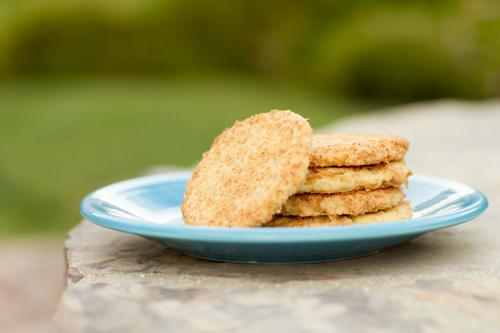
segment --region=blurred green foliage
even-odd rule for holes
[[[348,1],[248,0],[217,2],[205,0],[2,0],[0,9],[0,233],[65,231],[79,220],[78,203],[89,192],[110,183],[140,175],[153,165],[173,165],[192,166],[209,147],[215,136],[238,120],[273,108],[290,109],[308,118],[314,127],[329,123],[346,114],[367,110],[377,105],[446,97],[482,98],[500,95],[500,1],[496,0],[369,0]]]
[[[197,73],[218,72],[241,73],[299,85],[335,95],[388,102],[402,102],[443,97],[480,98],[500,95],[500,0],[419,0],[401,1],[387,0],[331,1],[320,0],[316,1],[280,0],[276,1],[250,0],[217,2],[205,0],[166,1],[162,0],[71,0],[4,0],[0,5],[0,75],[11,77],[54,74],[151,74],[170,75],[190,72]]]
[[[195,79],[191,78],[168,80],[137,77],[133,79],[88,79],[27,81],[11,82],[0,86],[0,233],[53,232],[66,231],[80,220],[78,208],[80,202],[86,194],[108,184],[142,175],[153,166],[166,165],[193,167],[201,158],[203,152],[209,149],[213,139],[227,127],[254,114],[268,111],[273,108],[293,110],[308,118],[313,127],[328,124],[346,114],[367,110],[367,105],[348,102],[279,85],[245,79],[229,78]]]

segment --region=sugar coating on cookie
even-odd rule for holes
[[[299,185],[305,181],[310,159],[312,129],[306,119],[290,111],[273,111],[253,116],[241,122],[236,122],[234,126],[226,130],[215,139],[209,151],[203,154],[203,157],[186,186],[186,190],[181,208],[184,220],[188,224],[202,226],[241,227],[259,227],[270,220],[274,214],[279,212],[284,202],[297,191]]]
[[[358,191],[336,194],[301,194],[295,195],[289,198],[284,205],[280,214],[288,216],[300,216],[305,217],[310,216],[333,215],[357,215],[374,212],[390,208],[401,203],[405,196],[404,192],[402,187],[393,187],[369,191]]]
[[[408,140],[392,134],[351,133],[333,133],[331,134],[317,134],[313,136],[312,144],[311,167],[318,166],[322,167],[327,166],[356,166],[383,163],[399,160],[403,158],[409,146]]]
[[[413,213],[413,209],[407,201],[404,201],[396,206],[391,208],[373,213],[362,214],[355,216],[348,215],[314,216],[310,217],[290,216],[277,215],[269,222],[262,227],[311,227],[334,226],[353,225],[379,223],[392,222],[411,219]]]

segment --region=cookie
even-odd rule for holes
[[[392,208],[386,210],[354,216],[349,215],[331,216],[322,216],[306,217],[288,216],[276,215],[271,221],[264,225],[264,227],[311,227],[334,226],[367,224],[398,221],[411,219],[413,209],[407,201],[405,201]]]
[[[317,134],[313,136],[311,162],[311,167],[340,166],[357,166],[384,163],[402,159],[408,149],[409,145],[407,140],[398,136],[390,134],[343,133],[334,133],[332,134]]]
[[[234,126],[226,130],[215,139],[209,151],[203,154],[202,160],[187,183],[181,210],[185,223],[192,225],[228,227],[259,227],[271,219],[273,215],[279,212],[282,206],[290,196],[296,193],[299,185],[305,181],[310,158],[312,130],[306,119],[290,111],[274,111],[253,116],[241,122],[236,122]]]
[[[408,178],[412,173],[405,165],[404,160],[373,165],[354,167],[317,167],[309,168],[305,182],[299,186],[298,193],[330,193],[347,192],[361,190],[371,190],[396,186],[404,184],[408,188]]]
[[[403,201],[405,195],[402,187],[392,187],[370,191],[356,191],[347,193],[333,194],[301,194],[290,197],[284,204],[280,214],[287,216],[298,216],[305,217],[310,216],[333,215],[358,215],[386,209],[397,205]]]

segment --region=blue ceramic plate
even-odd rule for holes
[[[432,231],[460,224],[478,216],[487,208],[488,202],[484,195],[471,187],[454,181],[425,175],[415,175],[410,178],[410,189],[406,191],[407,198],[415,208],[413,218],[408,221],[382,223],[378,224],[303,228],[232,228],[202,227],[186,225],[182,218],[180,210],[186,183],[190,176],[190,171],[143,177],[120,182],[100,189],[88,195],[81,203],[80,210],[84,217],[97,224],[112,229],[138,235],[159,243],[172,247],[183,253],[200,258],[232,262],[255,263],[295,263],[318,262],[354,258],[374,254]]]

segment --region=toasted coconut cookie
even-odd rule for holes
[[[297,191],[299,185],[304,182],[309,164],[312,130],[307,121],[292,111],[274,111],[253,116],[241,122],[236,122],[232,128],[227,129],[215,139],[209,151],[205,153],[187,185],[181,209],[184,220],[187,224],[203,226],[247,227],[258,227],[271,219],[274,214],[278,213],[286,200]]]
[[[309,168],[305,182],[299,186],[298,193],[330,193],[347,192],[361,190],[371,190],[395,186],[403,184],[408,188],[408,178],[412,173],[405,165],[404,160],[380,164],[355,167],[317,167]]]
[[[407,201],[405,201],[392,208],[374,213],[370,213],[354,216],[347,215],[335,216],[318,216],[310,217],[288,216],[277,215],[269,222],[263,225],[263,227],[310,227],[333,226],[337,226],[359,224],[367,224],[398,221],[411,219],[413,209]]]
[[[399,160],[403,158],[409,146],[409,144],[407,140],[398,136],[390,134],[341,133],[336,134],[317,134],[313,136],[312,147],[311,166],[355,166],[375,164]]]
[[[280,214],[288,216],[300,216],[304,217],[309,216],[334,215],[357,215],[386,209],[401,203],[405,196],[402,187],[393,187],[369,191],[358,191],[336,194],[303,194],[295,195],[289,198],[284,205]]]

